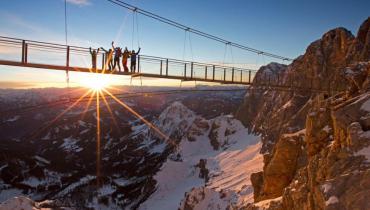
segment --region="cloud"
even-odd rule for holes
[[[67,0],[67,2],[75,5],[82,6],[87,6],[91,4],[90,0]]]

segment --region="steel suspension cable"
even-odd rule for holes
[[[65,30],[65,45],[68,46],[68,30],[67,13],[67,0],[65,0],[64,3],[64,14]],[[66,72],[66,79],[68,91],[69,93],[70,89],[69,91],[70,84],[69,84],[70,82],[69,74],[69,70],[67,67]]]
[[[288,61],[292,61],[293,59],[282,56],[264,51],[256,49],[236,43],[227,40],[198,30],[184,25],[179,23],[163,17],[150,12],[139,8],[125,2],[121,0],[106,0],[116,5],[141,14],[145,16],[156,20],[161,22],[172,26],[183,30],[187,30],[190,32],[209,39],[226,44],[228,43],[231,46],[254,53],[259,54],[263,54],[266,56],[274,58]]]

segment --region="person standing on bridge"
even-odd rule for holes
[[[112,71],[115,70],[116,65],[118,65],[119,72],[121,72],[120,62],[120,58],[122,55],[122,48],[118,47],[114,47],[114,43],[112,40],[112,46],[114,50],[114,62]]]
[[[102,47],[99,49],[102,49],[105,53],[105,61],[104,68],[105,70],[108,65],[108,70],[112,71],[113,67],[113,60],[112,62],[113,56],[113,49],[106,50]]]
[[[96,69],[97,57],[98,52],[99,54],[99,49],[95,50],[96,49],[92,50],[91,46],[90,48],[89,48],[92,59],[92,69]]]
[[[127,48],[126,46],[125,49],[122,55],[122,62],[124,70],[124,72],[126,72],[127,74],[128,70],[127,63],[129,56],[130,58],[130,53]]]
[[[139,49],[136,54],[134,50],[132,50],[130,57],[131,55],[131,64],[130,68],[132,73],[135,73],[136,69],[136,64],[137,56],[140,52],[141,48],[139,48]]]

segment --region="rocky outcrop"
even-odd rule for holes
[[[370,192],[369,180],[370,166],[367,159],[370,153],[369,145],[370,137],[370,103],[369,99],[370,67],[369,41],[370,33],[370,17],[361,26],[356,37],[344,28],[336,28],[323,35],[321,39],[314,42],[308,47],[305,54],[299,57],[288,66],[281,66],[279,77],[275,76],[275,83],[291,88],[285,91],[277,90],[261,89],[259,84],[264,84],[256,77],[250,91],[246,96],[243,106],[239,109],[238,116],[252,132],[262,134],[263,147],[261,151],[264,155],[264,168],[262,172],[256,173],[251,176],[256,204],[246,207],[253,210],[269,199],[274,199],[282,196],[278,206],[282,209],[366,209],[370,208],[366,201],[369,200]],[[262,209],[276,209],[268,206]]]

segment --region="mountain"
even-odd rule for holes
[[[318,40],[309,45],[304,55],[300,56],[287,66],[270,64],[261,69],[245,98],[244,102],[238,111],[237,117],[247,126],[250,132],[260,134],[262,138],[262,152],[264,159],[264,166],[262,171],[251,175],[254,191],[255,204],[244,207],[249,209],[370,209],[368,201],[370,197],[368,146],[370,141],[369,130],[369,109],[370,97],[369,93],[370,55],[370,17],[361,26],[356,36],[344,28],[336,28],[326,33]],[[266,81],[265,74],[274,75],[270,77],[275,82],[291,88],[283,90],[260,89],[260,84]],[[274,68],[276,71],[267,71]]]
[[[226,114],[215,118],[221,113],[231,114],[241,102],[245,92],[194,92],[190,94],[179,93],[123,98],[124,102],[147,119],[168,138],[164,138],[112,100],[107,100],[111,111],[105,103],[100,104],[101,153],[99,187],[97,187],[96,158],[96,105],[92,102],[88,108],[86,102],[76,105],[57,120],[53,120],[58,114],[68,109],[71,103],[53,105],[43,109],[33,109],[15,113],[6,111],[10,108],[7,104],[21,99],[28,102],[24,104],[38,104],[55,100],[45,97],[38,97],[44,94],[43,90],[29,91],[9,90],[1,102],[5,115],[1,116],[0,134],[1,138],[0,173],[0,201],[10,200],[3,205],[11,203],[26,203],[21,195],[26,196],[38,202],[30,202],[37,207],[70,207],[74,209],[89,208],[108,209],[115,208],[136,209],[144,202],[157,194],[161,181],[156,179],[168,160],[179,161],[182,142],[187,141],[196,141],[200,132],[205,131],[204,125],[210,129],[214,121],[228,119],[231,123],[222,130],[225,134],[217,136],[218,129],[213,128],[212,142],[219,148],[225,148],[230,144],[234,144],[234,139],[229,140],[237,129],[243,130],[241,123]],[[212,150],[211,139],[197,146],[208,145],[204,151]],[[182,196],[176,205],[179,206]],[[258,148],[254,151],[258,156]],[[20,97],[10,97],[18,94]],[[197,111],[191,111],[187,106]],[[197,178],[203,184],[203,179]],[[208,104],[208,108],[203,108]]]
[[[251,184],[249,180],[250,174],[261,169],[262,163],[262,156],[258,155],[260,148],[259,137],[253,135],[249,135],[244,127],[239,121],[228,115],[221,116],[208,120],[196,115],[186,107],[179,103],[174,103],[163,112],[159,119],[164,121],[158,126],[164,128],[165,132],[171,130],[180,140],[175,152],[171,158],[168,158],[154,178],[157,182],[156,191],[141,205],[139,209],[178,209],[181,201],[180,209],[197,209],[203,209],[203,204],[213,209],[214,201],[205,200],[204,196],[198,196],[198,191],[208,191],[204,194],[215,194],[214,199],[226,206],[231,205],[230,200],[233,199],[233,204],[237,205],[242,202],[253,200]]]

